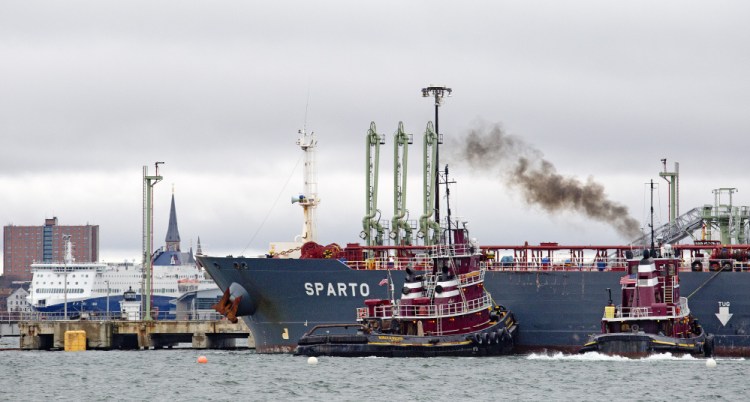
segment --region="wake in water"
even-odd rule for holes
[[[697,358],[690,355],[685,355],[677,356],[670,353],[655,354],[642,358],[630,358],[603,354],[596,352],[589,352],[582,354],[565,354],[561,352],[553,354],[535,353],[527,356],[526,360],[569,361],[607,361],[626,362],[671,361],[704,361],[707,359],[701,358]],[[723,360],[744,360],[744,358],[713,358],[718,361]]]

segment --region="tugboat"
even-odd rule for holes
[[[395,357],[472,356],[510,354],[519,326],[512,312],[495,302],[484,286],[488,258],[469,236],[466,227],[459,228],[457,222],[452,225],[449,208],[448,227],[442,243],[428,247],[426,255],[411,257],[404,271],[406,276],[400,298],[396,302],[389,270],[381,285],[389,284],[391,299],[366,299],[364,307],[357,308],[357,323],[316,325],[299,339],[295,354],[309,356],[329,356],[360,357],[364,356]]]
[[[641,357],[656,353],[667,352],[682,354],[700,355],[710,357],[713,353],[713,336],[705,333],[697,318],[691,314],[686,297],[680,297],[679,274],[678,275],[679,259],[672,255],[670,246],[664,246],[663,257],[652,257],[653,251],[644,250],[642,259],[628,260],[628,273],[620,279],[622,299],[621,305],[614,307],[609,287],[609,301],[605,308],[601,326],[602,330],[601,334],[592,335],[579,352],[596,351],[600,353],[630,357]]]
[[[471,356],[508,354],[512,352],[518,324],[512,312],[495,303],[483,285],[486,266],[484,256],[473,242],[468,241],[466,229],[452,230],[455,244],[430,248],[432,269],[420,275],[409,267],[405,270],[406,278],[401,297],[397,302],[387,299],[369,299],[365,301],[365,307],[357,308],[357,322],[349,324],[327,324],[315,326],[299,339],[295,354],[309,356],[328,356],[361,357],[366,356],[397,357]]]

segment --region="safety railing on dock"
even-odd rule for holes
[[[67,315],[63,312],[22,312],[0,313],[0,322],[41,321],[78,320],[101,321],[114,321],[125,320],[136,321],[147,315],[145,313],[139,314],[128,314],[121,312],[109,312],[111,313],[88,311],[81,312],[75,311],[69,311]],[[202,321],[221,320],[226,318],[215,311],[183,311],[178,312],[152,312],[152,320]]]

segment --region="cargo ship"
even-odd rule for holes
[[[445,228],[459,223],[439,220],[440,179],[437,148],[440,137],[430,121],[424,135],[424,213],[416,224],[405,220],[404,194],[407,147],[411,140],[404,132],[401,123],[394,137],[394,217],[390,223],[377,219],[377,173],[379,146],[384,140],[372,122],[367,134],[367,208],[361,235],[364,244],[356,243],[320,245],[315,242],[314,209],[318,202],[313,164],[315,143],[314,136],[303,131],[297,143],[305,153],[305,192],[291,199],[303,207],[305,221],[302,233],[293,242],[272,244],[267,255],[257,257],[196,255],[197,259],[226,294],[225,313],[243,319],[253,333],[258,353],[292,353],[301,336],[317,325],[344,324],[355,320],[354,312],[369,299],[390,297],[387,282],[399,290],[405,286],[406,266],[430,272],[429,246],[436,243]],[[498,296],[494,301],[512,311],[519,322],[515,352],[553,351],[577,352],[590,336],[601,331],[602,306],[607,300],[606,288],[618,288],[629,259],[636,257],[648,246],[645,236],[626,245],[564,245],[556,243],[480,246],[486,268],[484,285],[489,293]],[[748,249],[744,236],[734,231],[734,244],[729,244],[730,222],[746,231],[749,216],[747,207],[739,208],[717,202],[716,206],[699,207],[679,216],[673,207],[670,222],[657,230],[656,237],[662,245],[670,244],[678,259],[680,293],[689,300],[691,313],[702,319],[703,330],[714,335],[714,353],[719,356],[750,356],[750,299],[746,295],[750,285]],[[437,94],[448,89],[431,87],[423,90],[424,96],[435,95],[435,123],[440,102]],[[702,230],[701,239],[690,244],[674,244],[697,230]],[[666,172],[660,174],[676,189],[677,172]],[[722,240],[709,240],[711,228],[719,228]]]

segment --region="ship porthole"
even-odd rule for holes
[[[636,324],[633,324],[631,327],[631,331],[634,332],[638,332],[639,328],[640,327]]]

